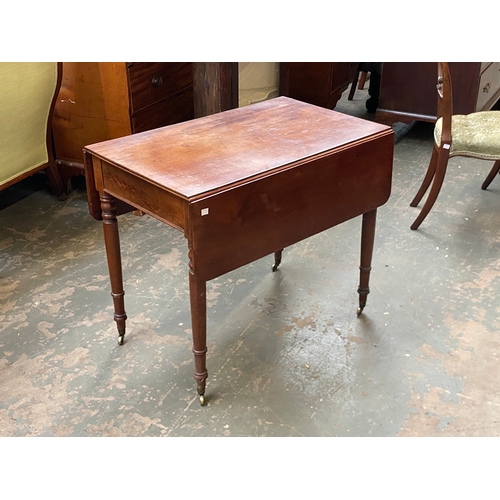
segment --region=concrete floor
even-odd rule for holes
[[[88,215],[84,186],[78,183],[66,201],[60,202],[48,191],[44,174],[37,175],[0,194],[0,414],[0,436],[500,436],[500,303],[500,179],[495,179],[487,192],[479,189],[491,163],[462,158],[451,159],[448,177],[435,207],[418,231],[408,229],[419,210],[408,207],[425,171],[432,149],[432,125],[418,122],[412,127],[397,125],[392,196],[379,211],[369,302],[360,319],[356,314],[361,219],[355,219],[286,249],[278,272],[271,273],[272,255],[208,283],[208,362],[207,405],[201,408],[196,395],[191,339],[187,271],[187,244],[182,234],[147,216],[126,215],[119,218],[129,327],[124,347],[117,346],[101,225]],[[337,109],[371,119],[364,112],[365,92],[358,91],[353,102],[342,99]]]

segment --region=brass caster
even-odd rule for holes
[[[199,397],[200,405],[203,406],[205,405],[205,399],[204,395],[200,395]]]
[[[274,264],[272,267],[272,272],[273,272],[277,271],[279,264]]]
[[[120,345],[120,346],[124,344],[124,336],[120,335],[118,338],[118,345]]]
[[[357,312],[357,313],[358,318],[361,314],[364,308],[362,307],[358,307]]]

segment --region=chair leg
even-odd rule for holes
[[[487,177],[483,183],[481,187],[482,190],[486,190],[493,179],[498,173],[500,170],[500,160],[497,160],[494,164],[492,168]]]
[[[438,147],[434,144],[431,158],[429,163],[428,168],[423,181],[419,190],[410,204],[411,207],[416,207],[421,200],[428,188],[435,174],[438,157]]]
[[[363,90],[367,78],[368,72],[366,71],[361,71],[360,73],[359,79],[358,90]]]
[[[360,73],[359,69],[356,73],[356,76],[351,85],[350,91],[348,96],[348,100],[352,101],[356,90],[356,86],[357,86]]]
[[[440,191],[445,175],[449,157],[449,151],[441,148],[437,152],[437,160],[434,178],[429,195],[420,213],[411,226],[411,230],[416,230],[427,216],[434,204]]]
[[[47,175],[49,182],[54,193],[62,202],[67,198],[67,189],[65,189],[63,180],[57,166],[54,162],[50,161],[45,171]]]

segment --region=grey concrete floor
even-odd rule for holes
[[[408,228],[419,210],[408,207],[421,182],[432,150],[432,125],[416,122],[412,127],[397,125],[392,194],[387,204],[379,209],[370,296],[362,317],[356,317],[361,219],[354,219],[286,249],[278,272],[271,273],[272,255],[208,283],[208,362],[207,406],[199,406],[193,374],[187,269],[187,244],[182,234],[147,216],[124,215],[119,219],[129,328],[124,346],[117,346],[101,225],[88,215],[84,186],[78,182],[66,201],[58,201],[47,188],[44,173],[1,193],[0,239],[0,436],[498,436],[500,432],[500,303],[500,179],[495,179],[487,191],[479,189],[491,163],[462,158],[451,159],[448,176],[434,209],[417,232]],[[365,92],[358,91],[352,103],[343,98],[336,109],[370,119],[364,112]]]

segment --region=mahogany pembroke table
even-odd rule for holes
[[[103,222],[104,236],[119,343],[123,345],[126,319],[117,217],[125,208],[139,210],[183,232],[188,244],[190,301],[195,369],[194,375],[201,404],[205,403],[206,367],[206,282],[274,252],[273,270],[277,269],[284,248],[354,217],[362,215],[359,299],[358,316],[363,310],[369,290],[369,279],[374,242],[377,208],[388,200],[391,188],[394,135],[390,127],[284,97],[279,97],[256,104],[88,146],[84,150],[90,214]]]

